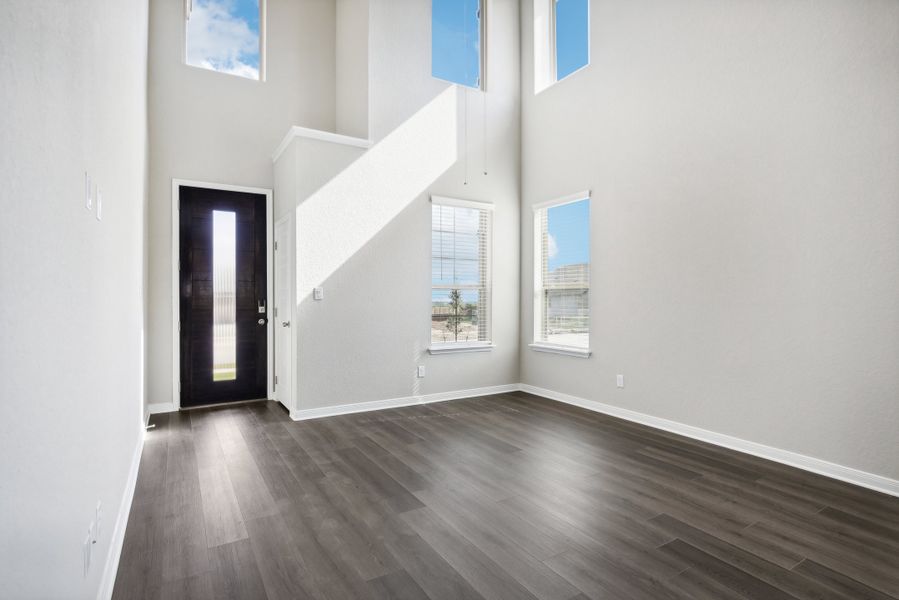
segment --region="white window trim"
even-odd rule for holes
[[[549,207],[561,206],[583,200],[592,198],[592,190],[584,190],[579,192],[571,194],[550,200],[533,204],[532,208],[534,212]]]
[[[459,353],[484,352],[492,351],[495,346],[494,342],[459,342],[457,343],[433,344],[428,348],[428,353],[432,355],[454,354]]]
[[[478,90],[486,92],[487,42],[487,6],[488,2],[485,0],[479,0],[479,73],[478,85],[474,86],[470,86],[446,79],[433,75],[433,54],[431,57],[431,77],[439,81],[445,82],[466,89]],[[433,19],[431,25],[431,34],[433,37]],[[431,52],[433,52],[433,41],[431,44]]]
[[[533,318],[533,341],[528,345],[533,351],[564,355],[582,358],[589,358],[592,354],[592,334],[588,330],[588,346],[586,347],[564,345],[541,341],[540,338],[542,319],[542,305],[543,281],[542,264],[539,258],[537,250],[537,241],[542,235],[537,213],[545,208],[560,206],[583,200],[592,200],[592,190],[585,190],[580,192],[537,203],[532,205],[534,250],[532,259],[533,265],[533,304],[532,308]],[[592,264],[592,248],[593,238],[591,230],[589,256]],[[589,325],[592,330],[592,318]]]
[[[528,345],[532,350],[539,352],[556,354],[576,357],[581,358],[588,358],[593,354],[590,348],[584,348],[551,344],[540,342],[535,342]]]
[[[432,205],[448,206],[477,209],[490,212],[489,226],[486,263],[486,278],[487,284],[489,329],[491,340],[487,341],[466,342],[429,343],[428,353],[432,355],[439,355],[472,352],[484,352],[491,351],[495,346],[493,340],[493,322],[494,306],[493,283],[494,227],[494,203],[470,200],[436,195],[430,195],[430,201]],[[430,342],[430,320],[428,338]]]
[[[193,7],[193,0],[184,0],[184,12],[182,22],[182,41],[181,45],[182,53],[182,64],[188,68],[234,77],[241,80],[262,83],[266,82],[266,62],[267,30],[266,26],[267,20],[267,0],[259,0],[259,75],[258,79],[240,76],[225,72],[189,64],[187,59],[188,29],[188,23]]]
[[[462,199],[435,195],[431,195],[430,199],[432,204],[457,207],[478,209],[493,212],[494,210],[494,204],[488,202]]]
[[[591,26],[591,10],[589,1],[587,8],[587,51],[588,55],[586,64],[562,78],[558,79],[557,66],[556,21],[556,6],[557,0],[535,0],[534,7],[534,44],[535,96],[590,66],[592,61]]]

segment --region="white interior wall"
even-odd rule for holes
[[[266,78],[261,82],[184,65],[183,0],[154,0],[150,6],[149,111],[150,126],[149,293],[148,403],[165,405],[173,402],[172,335],[173,312],[172,297],[171,182],[174,178],[266,188],[273,188],[272,152],[290,126],[297,124],[332,131],[335,126],[335,0],[267,0]]]
[[[335,0],[335,18],[336,40],[335,54],[336,84],[336,133],[362,138],[368,138],[368,117],[369,105],[368,98],[369,76],[368,68],[369,14],[369,0]]]
[[[519,266],[517,250],[519,223],[519,122],[518,3],[514,0],[488,1],[488,89],[484,129],[485,102],[481,92],[461,90],[430,77],[430,2],[426,0],[372,0],[370,7],[370,128],[373,146],[370,150],[333,150],[348,155],[334,156],[323,149],[322,142],[303,140],[298,163],[300,186],[296,216],[297,268],[297,350],[296,409],[303,410],[516,383],[518,379],[518,312]],[[446,356],[428,356],[430,329],[430,193],[495,203],[493,291],[494,297],[493,336],[496,347],[492,352]],[[323,286],[325,297],[320,303],[310,299],[313,286]],[[427,377],[417,380],[415,370],[418,364],[426,365]],[[319,182],[322,173],[337,175]]]
[[[383,229],[323,280],[327,300],[315,306],[298,289],[306,319],[300,408],[462,389],[519,381],[703,427],[895,478],[899,379],[899,238],[899,105],[899,6],[887,0],[853,3],[737,3],[593,2],[593,66],[533,97],[531,38],[523,36],[523,216],[519,227],[518,6],[513,0],[490,1],[487,160],[479,159],[479,94],[468,93],[468,135],[463,134],[466,93],[451,92],[459,153],[469,149],[467,186],[461,159],[401,205]],[[268,81],[260,84],[181,65],[180,0],[152,2],[150,70],[150,205],[147,210],[147,6],[141,2],[37,3],[15,0],[0,5],[0,104],[11,117],[0,121],[0,137],[11,151],[0,156],[6,218],[0,222],[0,279],[5,282],[0,309],[2,511],[0,579],[11,597],[96,597],[142,425],[144,259],[150,270],[149,402],[171,401],[170,180],[176,177],[271,187],[270,151],[291,123],[333,130],[338,122],[332,35],[337,17],[332,2],[269,0]],[[422,352],[427,343],[429,216],[428,192],[496,202],[494,352],[432,358]],[[593,189],[593,358],[586,360],[531,353],[531,204],[583,188]],[[444,101],[448,86],[429,78],[429,2],[372,0],[371,129],[377,143]],[[104,523],[89,575],[82,577],[81,544],[98,499],[104,503]],[[104,192],[103,221],[83,207],[83,172],[88,170]],[[387,156],[388,177],[416,172],[419,157]],[[530,32],[531,4],[525,1],[521,30]],[[150,252],[144,254],[144,212],[149,216]],[[417,363],[427,364],[428,378],[413,380]],[[627,388],[615,390],[614,374],[625,373]],[[444,125],[425,125],[423,135],[442,134]],[[387,314],[387,336],[371,334]],[[519,289],[518,239],[521,231],[523,259]],[[46,259],[48,243],[66,250]],[[47,399],[65,397],[49,412]]]
[[[899,441],[899,235],[899,3],[890,0],[801,2],[696,0],[676,3],[659,0],[591,2],[592,66],[534,96],[532,0],[523,3],[523,157],[521,373],[525,383],[707,429],[897,479]],[[591,343],[595,354],[588,360],[533,352],[525,345],[532,340],[532,204],[592,188]],[[617,373],[625,374],[626,388],[616,389]]]
[[[144,209],[146,201],[147,113],[147,2],[139,0],[52,2],[12,0],[0,3],[0,127],[3,218],[0,222],[0,463],[0,596],[11,598],[97,598],[105,572],[109,583],[117,559],[116,528],[142,438]],[[98,501],[102,502],[102,523],[88,574],[83,574],[82,547]],[[103,192],[102,222],[85,207],[85,170]]]

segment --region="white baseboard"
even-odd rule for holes
[[[535,395],[638,423],[776,462],[863,487],[894,496],[899,496],[899,481],[834,463],[703,429],[677,422],[594,401],[525,384],[521,384],[518,389]]]
[[[502,385],[406,397],[384,400],[309,409],[291,410],[290,417],[296,421],[313,419],[348,414],[365,412],[445,401],[518,391],[520,387],[518,383]]]
[[[171,403],[160,403],[150,404],[147,406],[147,410],[150,415],[156,414],[167,413],[176,411],[174,404],[170,402]]]
[[[111,538],[97,598],[101,600],[109,600],[112,596],[126,531],[137,480],[144,442],[145,430],[140,430],[139,435],[139,440],[133,456],[132,462],[123,496],[118,511],[118,515]]]

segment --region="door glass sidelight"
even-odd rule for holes
[[[213,210],[213,381],[232,381],[237,379],[236,348],[236,218],[235,212]]]

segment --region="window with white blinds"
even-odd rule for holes
[[[488,345],[491,339],[490,316],[491,279],[490,275],[491,231],[492,206],[488,204],[434,197],[432,201],[432,260],[431,329],[430,342],[432,348],[459,346]]]
[[[589,349],[589,286],[590,252],[589,193],[585,193],[540,207],[535,210],[535,335],[535,344],[582,349]]]

